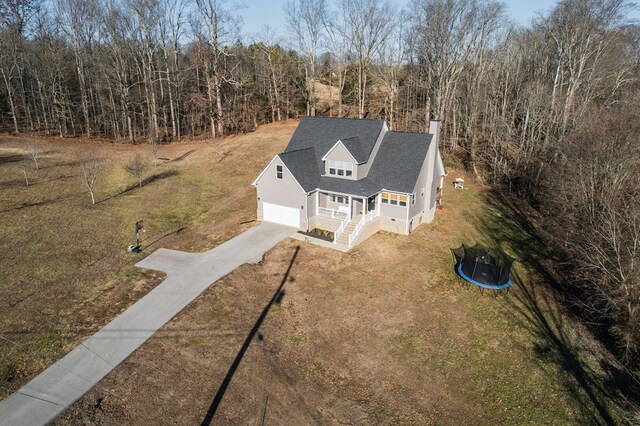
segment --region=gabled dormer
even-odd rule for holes
[[[342,139],[337,141],[322,158],[324,169],[324,176],[354,180],[358,180],[358,166],[367,160],[362,151],[358,137]]]

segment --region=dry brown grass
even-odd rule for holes
[[[431,224],[419,227],[409,238],[381,232],[347,254],[302,243],[279,301],[273,305],[235,372],[214,417],[213,424],[301,424],[351,423],[370,424],[550,424],[591,422],[594,409],[572,394],[569,375],[553,362],[544,363],[535,351],[542,344],[518,313],[517,291],[496,297],[460,285],[453,272],[448,248],[486,238],[478,219],[492,209],[485,203],[484,191],[467,176],[468,190],[446,192],[446,207]],[[288,239],[266,254],[262,265],[244,265],[216,283],[70,410],[57,420],[57,424],[93,423],[106,424],[198,424],[204,419],[224,378],[253,326],[281,283],[299,243]]]
[[[39,170],[29,170],[31,185],[27,187],[15,162],[25,154],[27,137],[0,137],[0,280],[2,291],[0,295],[0,334],[28,349],[2,341],[0,348],[0,381],[3,387],[14,389],[76,345],[79,339],[91,334],[146,293],[163,279],[160,274],[139,270],[132,265],[159,246],[190,250],[200,250],[213,246],[238,233],[255,219],[255,193],[250,184],[272,154],[286,145],[296,122],[263,127],[252,134],[226,138],[215,143],[177,143],[161,147],[159,156],[164,158],[157,167],[149,166],[148,181],[143,188],[137,188],[135,181],[121,167],[138,152],[148,152],[148,145],[132,146],[80,140],[39,139],[39,146],[43,153]],[[98,205],[91,205],[89,195],[80,180],[76,154],[90,149],[94,150],[108,161],[107,171],[98,186]],[[134,222],[144,218],[146,227],[142,243],[144,251],[139,255],[126,254],[125,247],[134,242]]]
[[[431,224],[421,226],[409,237],[380,232],[347,254],[292,240],[285,241],[266,254],[262,264],[242,266],[212,286],[54,423],[59,424],[198,424],[204,419],[219,388],[249,333],[283,279],[297,246],[301,247],[283,289],[241,361],[213,419],[217,424],[268,424],[360,423],[365,424],[578,424],[598,421],[598,401],[616,418],[618,407],[598,393],[595,400],[577,378],[579,371],[561,360],[570,352],[596,380],[603,377],[602,352],[587,334],[553,304],[540,299],[539,314],[523,297],[527,288],[545,288],[544,278],[527,263],[516,266],[522,285],[497,298],[460,285],[453,272],[449,249],[464,242],[501,240],[512,254],[521,253],[524,231],[490,203],[486,191],[465,175],[468,190],[445,189],[445,208]],[[16,318],[3,317],[3,330],[56,358],[73,344],[71,337],[91,332],[156,284],[161,277],[131,267],[141,257],[124,254],[134,220],[144,217],[148,228],[147,244],[161,238],[140,256],[160,246],[186,250],[201,250],[214,246],[251,225],[255,214],[255,193],[249,183],[274,154],[284,147],[296,123],[263,126],[256,133],[230,138],[214,145],[178,144],[163,148],[161,156],[172,158],[196,150],[180,161],[158,167],[171,175],[92,207],[72,178],[40,183],[30,190],[18,186],[19,175],[0,165],[2,202],[9,206],[62,193],[70,196],[62,201],[2,212],[3,254],[18,243],[17,251],[1,261],[2,279],[28,296],[25,303],[47,313],[61,331],[42,339],[41,323],[15,305],[6,311]],[[121,168],[114,164],[104,196],[115,193],[127,178]],[[117,164],[136,151],[129,147],[106,145],[101,147]],[[48,142],[58,153],[44,161],[63,162],[66,143]],[[12,386],[16,386],[47,362],[27,366]],[[51,167],[52,178],[73,173],[72,165]],[[15,149],[20,140],[5,139],[0,149]],[[548,318],[550,336],[542,332]],[[449,180],[461,174],[452,169]]]

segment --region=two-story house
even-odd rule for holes
[[[446,172],[439,152],[440,122],[436,116],[430,123],[429,133],[389,131],[384,120],[353,119],[322,117],[303,117],[284,152],[275,156],[253,183],[257,190],[257,215],[259,220],[279,223],[307,231],[316,228],[333,231],[335,243],[350,247],[381,229],[407,235],[416,227],[433,219],[436,208],[436,198]]]

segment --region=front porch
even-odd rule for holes
[[[333,244],[343,247],[347,249],[353,246],[364,227],[379,216],[378,195],[366,197],[334,193],[326,191],[317,191],[314,197],[316,215],[309,218],[309,230],[318,229],[330,231],[334,234]]]
[[[377,210],[378,200],[378,195],[368,197],[364,197],[321,191],[317,191],[315,197],[317,216],[334,219],[342,221],[347,220],[352,220],[358,216],[366,216],[369,212]]]

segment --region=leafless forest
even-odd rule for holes
[[[539,209],[550,246],[560,259],[558,268],[567,278],[570,300],[593,325],[615,341],[617,354],[630,368],[640,367],[640,26],[627,18],[635,6],[625,0],[562,0],[524,28],[509,22],[503,3],[483,0],[417,0],[405,11],[384,0],[340,0],[331,5],[325,0],[290,0],[282,12],[287,18],[287,34],[278,34],[266,27],[249,37],[240,38],[242,24],[234,4],[220,0],[0,0],[1,27],[0,32],[0,128],[7,132],[44,134],[65,138],[82,136],[128,143],[164,143],[202,135],[212,138],[253,129],[260,124],[310,114],[386,119],[395,130],[423,130],[434,113],[444,120],[444,152],[488,184],[508,191]]]

